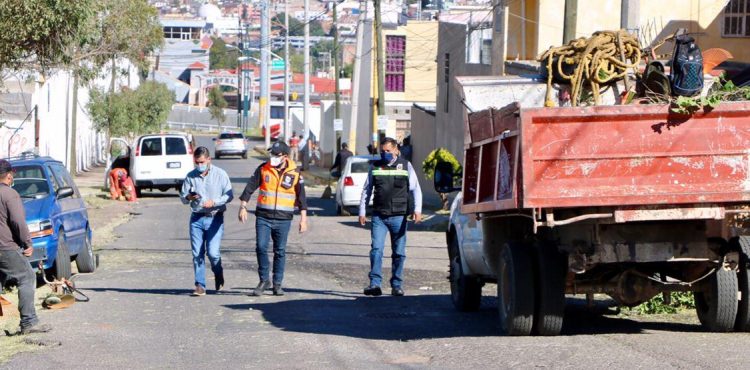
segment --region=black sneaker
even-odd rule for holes
[[[391,295],[394,296],[404,296],[404,293],[403,289],[399,288],[393,288],[391,292]]]
[[[23,335],[39,333],[44,333],[48,332],[52,330],[52,326],[45,324],[39,324],[24,328],[21,328],[17,335]]]
[[[380,287],[376,286],[370,286],[364,289],[364,295],[369,296],[378,296],[382,295],[382,291]]]
[[[262,296],[265,290],[267,290],[271,285],[272,284],[268,281],[260,281],[258,285],[250,295],[253,296]]]
[[[223,289],[225,282],[223,275],[219,275],[215,276],[215,289],[216,291],[220,291]]]
[[[272,289],[273,295],[278,296],[283,296],[285,293],[281,285],[279,283],[278,285],[274,285]]]

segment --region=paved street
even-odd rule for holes
[[[457,313],[450,303],[444,235],[430,230],[409,232],[405,280],[406,296],[369,298],[362,295],[369,263],[369,230],[359,226],[355,217],[335,217],[333,199],[321,199],[323,187],[309,188],[310,232],[302,235],[293,230],[288,247],[284,298],[267,295],[259,298],[246,296],[258,282],[253,221],[242,226],[236,219],[238,199],[229,204],[222,252],[227,284],[226,291],[197,298],[188,296],[194,287],[187,224],[190,210],[179,202],[175,192],[145,193],[131,221],[115,230],[120,238],[99,252],[102,264],[96,274],[77,278],[78,285],[92,299],[64,311],[44,312],[42,319],[54,325],[54,331],[42,337],[63,344],[19,355],[1,367],[12,369],[39,368],[362,368],[411,367],[470,368],[546,367],[585,368],[718,368],[743,367],[750,361],[750,334],[713,334],[703,332],[692,313],[671,321],[669,317],[637,319],[591,312],[575,299],[570,302],[562,337],[498,337],[494,284],[486,286],[482,311],[475,313]],[[260,160],[229,158],[212,162],[231,174],[236,198]],[[198,144],[211,146],[205,137]],[[209,271],[208,288],[214,287]]]

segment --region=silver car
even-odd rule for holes
[[[220,159],[221,156],[232,155],[238,155],[245,159],[247,158],[247,146],[248,142],[242,133],[229,132],[225,132],[213,139],[215,145],[214,154],[216,159]]]

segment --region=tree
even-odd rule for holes
[[[152,81],[143,82],[136,90],[126,89],[120,92],[114,93],[98,89],[92,89],[90,93],[90,100],[86,107],[97,131],[106,132],[115,137],[127,137],[160,130],[162,126],[166,121],[171,110],[174,99],[174,93],[164,84]]]
[[[227,48],[226,43],[220,38],[212,37],[213,42],[209,52],[209,61],[210,69],[214,70],[217,69],[235,69],[238,65],[239,49],[231,49]]]
[[[293,17],[289,17],[289,36],[304,36],[304,22],[302,22]],[[281,12],[276,14],[272,19],[272,23],[274,29],[279,29],[279,36],[286,36],[286,31],[284,27],[285,12]],[[317,20],[311,20],[309,27],[311,36],[326,36],[326,33],[323,29],[321,22]]]
[[[219,86],[214,86],[209,92],[208,96],[209,104],[209,111],[212,118],[217,120],[219,128],[219,131],[221,131],[221,124],[225,121],[226,117],[224,113],[224,110],[228,105]]]
[[[81,30],[90,26],[96,15],[96,0],[59,1],[41,0],[2,0],[0,4],[0,36],[0,71],[11,70],[31,70],[46,74],[50,70],[59,66],[69,64],[72,58],[68,51],[75,45],[79,44],[81,40]]]

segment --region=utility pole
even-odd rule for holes
[[[270,8],[268,0],[261,0],[261,69],[260,102],[259,106],[260,114],[259,116],[261,124],[265,129],[265,148],[270,147],[271,128],[269,122],[268,106],[270,98],[269,84],[270,68],[270,55],[269,51],[270,45]]]
[[[563,43],[566,44],[572,40],[576,38],[577,29],[576,31],[577,18],[578,0],[565,0],[564,18],[563,35]]]
[[[373,121],[372,142],[373,148],[378,148],[379,135],[378,134],[378,116],[385,115],[384,82],[384,70],[382,29],[381,8],[381,0],[373,0],[374,6],[374,20],[375,34],[373,40],[376,50],[376,68],[375,68],[377,83],[377,91],[376,95],[377,109],[377,115]]]
[[[242,65],[243,61],[239,57],[244,55],[244,47],[242,27],[242,12],[238,16],[238,49],[239,53],[238,58],[238,65],[236,73],[237,77],[237,125],[240,130],[244,132],[242,125],[242,117],[244,105],[242,90],[242,78],[243,74],[242,69]]]
[[[356,141],[357,137],[358,104],[359,100],[359,93],[361,82],[361,59],[363,51],[364,33],[364,26],[367,10],[367,1],[360,2],[359,15],[356,31],[356,39],[354,61],[352,80],[351,103],[351,109],[349,133],[349,146],[352,153],[356,155],[357,151]]]
[[[340,76],[339,53],[339,43],[338,24],[337,9],[338,1],[336,0],[333,3],[333,21],[334,43],[332,54],[334,61],[335,89],[335,94],[334,119],[340,119],[340,112],[341,108],[340,103],[340,93],[339,80]],[[336,137],[335,143],[334,154],[337,152],[340,146],[340,135],[334,131]]]
[[[310,24],[309,11],[309,0],[304,0],[304,80],[304,106],[303,110],[304,138],[307,142],[310,136],[309,123],[310,88],[310,37],[309,22]],[[302,169],[307,171],[308,167],[309,157],[311,153],[311,149],[306,142],[302,144],[304,148],[302,159],[303,159]]]
[[[289,77],[289,63],[290,59],[289,52],[289,2],[292,0],[285,0],[285,16],[284,23],[285,35],[284,54],[285,58],[284,63],[284,97],[284,136],[288,142],[291,137],[291,131],[289,115],[289,96],[290,92]]]

